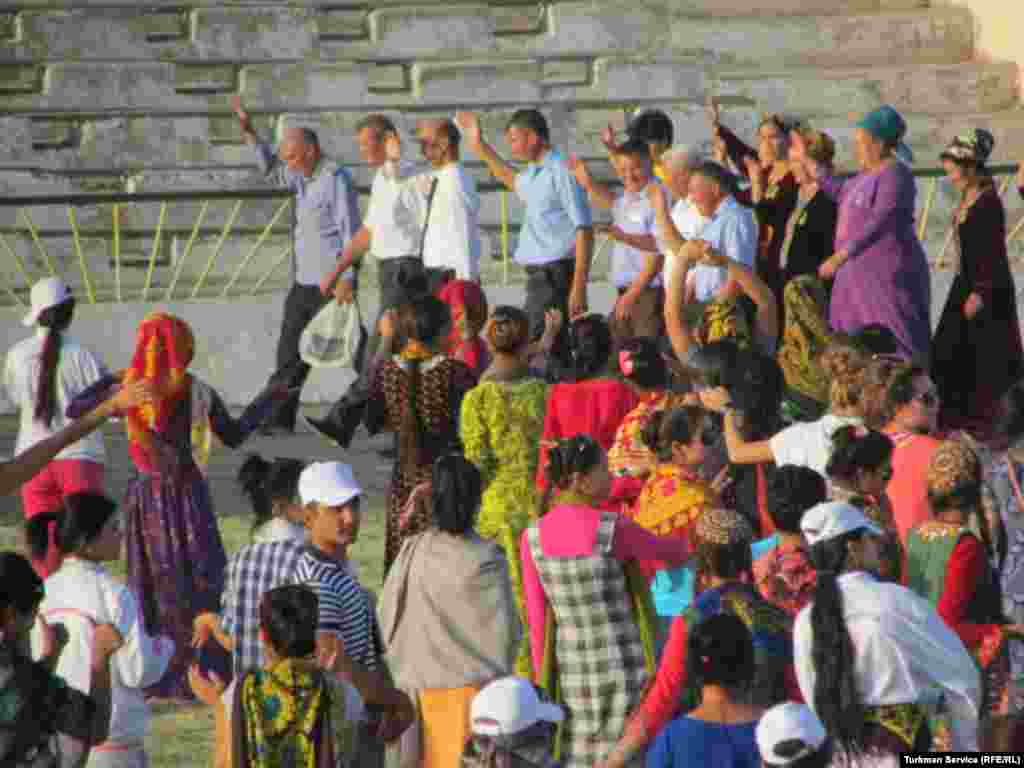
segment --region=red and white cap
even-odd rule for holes
[[[73,298],[70,288],[61,278],[55,276],[40,280],[33,285],[30,294],[30,311],[22,320],[23,326],[31,326],[36,324],[40,315],[46,310],[52,307],[57,306]]]
[[[540,722],[560,723],[564,716],[561,707],[541,699],[532,683],[522,677],[505,677],[486,686],[474,697],[471,707],[471,729],[474,734],[484,736],[500,736],[518,733]]]

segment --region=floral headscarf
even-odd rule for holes
[[[151,470],[156,466],[153,433],[162,431],[166,426],[178,402],[188,391],[189,376],[188,369],[194,355],[194,337],[187,323],[174,315],[158,312],[147,316],[139,326],[136,345],[131,362],[123,377],[124,385],[140,380],[147,380],[153,388],[153,402],[132,409],[127,413],[126,422],[130,454],[137,467],[143,471]]]

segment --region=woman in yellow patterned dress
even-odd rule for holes
[[[717,437],[707,429],[708,414],[698,407],[688,406],[652,413],[643,432],[643,439],[658,459],[658,463],[648,478],[630,516],[635,522],[656,535],[676,537],[689,541],[694,526],[705,511],[718,504],[718,490],[700,479],[699,470],[705,458],[706,448]],[[659,619],[660,636],[664,637],[673,618],[687,609],[694,596],[694,572],[690,567],[667,569],[659,563],[643,563],[643,570],[652,579],[651,588],[655,609]]]
[[[527,362],[529,355],[529,325],[527,315],[517,308],[503,306],[496,308],[486,328],[486,338],[494,359],[478,385],[466,394],[461,409],[461,438],[465,457],[480,469],[484,482],[484,491],[477,523],[478,534],[501,544],[508,558],[521,619],[525,620],[518,542],[522,533],[536,517],[540,499],[534,480],[537,470],[539,446],[543,429],[548,389],[545,381],[532,375]],[[529,676],[529,636],[525,633],[517,664],[517,673]]]

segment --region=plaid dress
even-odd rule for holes
[[[545,556],[541,546],[539,528],[535,525],[528,530],[529,547],[548,601],[555,615],[558,680],[562,699],[567,711],[564,723],[562,759],[566,768],[591,768],[609,754],[624,731],[628,715],[639,705],[646,678],[644,652],[639,629],[632,610],[632,603],[623,566],[611,553],[616,517],[613,513],[603,513],[594,550],[589,556],[558,558]]]

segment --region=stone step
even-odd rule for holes
[[[0,89],[9,112],[80,112],[205,113],[213,110],[225,114],[231,97],[238,90],[251,109],[268,111],[311,110],[423,109],[480,108],[526,104],[614,104],[637,93],[637,83],[644,83],[643,100],[703,103],[710,92],[739,105],[815,114],[840,114],[868,110],[886,101],[908,112],[961,114],[996,111],[1017,103],[1018,68],[1008,61],[827,69],[808,67],[759,70],[710,67],[690,59],[599,58],[557,61],[491,59],[456,62],[417,62],[412,64],[332,63],[259,64],[242,66],[159,63],[131,64],[67,61],[48,65],[0,64]]]

